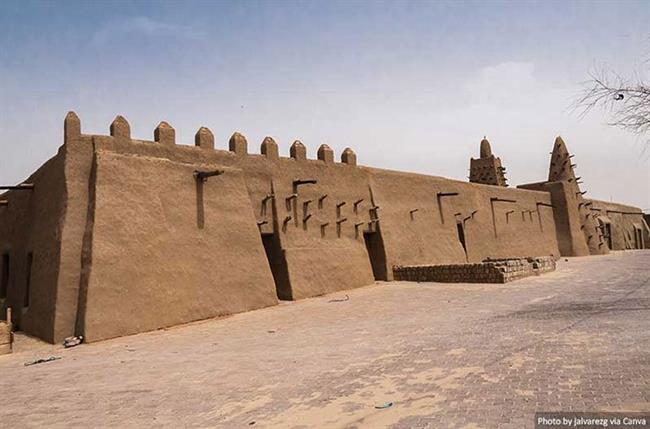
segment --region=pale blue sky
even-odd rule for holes
[[[626,76],[635,71],[649,78],[650,40],[650,1],[577,2],[300,2],[288,1],[192,2],[3,2],[0,6],[0,184],[19,182],[55,153],[62,140],[62,120],[68,110],[75,110],[81,118],[83,132],[106,134],[114,116],[121,113],[130,121],[134,138],[150,139],[157,123],[164,119],[176,128],[179,143],[192,144],[195,131],[202,125],[213,129],[219,147],[225,148],[234,130],[246,134],[251,151],[257,152],[264,135],[275,137],[285,155],[293,139],[302,139],[313,158],[319,144],[328,143],[338,155],[348,145],[356,151],[361,164],[466,179],[470,156],[477,156],[480,138],[486,135],[507,168],[511,184],[545,180],[554,136],[561,134],[574,154],[589,196],[650,208],[650,153],[643,153],[644,140],[605,125],[606,117],[598,111],[581,120],[568,107],[589,71],[606,65]]]

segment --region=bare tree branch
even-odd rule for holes
[[[602,71],[590,73],[590,79],[583,83],[584,89],[572,106],[574,110],[578,111],[581,118],[596,108],[600,108],[606,112],[610,118],[608,124],[618,127],[639,135],[647,134],[650,130],[650,86],[637,75],[635,82],[630,82],[613,72]]]

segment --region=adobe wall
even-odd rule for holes
[[[273,177],[276,219],[274,230],[279,237],[289,271],[291,294],[293,300],[361,286],[373,283],[374,279],[364,240],[364,232],[371,228],[371,199],[367,175],[354,165],[337,164],[306,160],[279,159]],[[294,193],[293,181],[297,179],[315,179],[317,184],[300,185]],[[288,200],[295,193],[296,199]],[[289,215],[292,219],[287,221]]]
[[[35,185],[32,190],[14,190],[6,192],[0,196],[0,200],[8,200],[8,205],[0,207],[0,252],[9,256],[9,280],[6,299],[2,303],[3,314],[8,307],[12,308],[12,319],[16,328],[51,342],[55,341],[54,323],[57,286],[60,270],[61,226],[65,208],[65,190],[63,169],[64,161],[64,153],[60,152],[49,160],[24,182]],[[26,288],[29,281],[29,294]]]
[[[91,173],[93,154],[92,136],[82,134],[80,120],[74,112],[69,112],[64,121],[64,144],[61,149],[64,156],[64,165],[65,193],[63,199],[64,208],[60,226],[61,242],[60,246],[59,277],[57,283],[57,295],[54,316],[53,336],[56,343],[74,334],[77,321],[80,282],[83,275],[82,254],[82,247],[84,240],[89,212],[89,195],[91,188]]]
[[[563,139],[558,136],[555,140],[550,160],[548,180],[543,182],[521,185],[517,188],[540,190],[550,192],[552,198],[558,243],[562,256],[583,256],[593,254],[607,254],[609,250],[598,222],[590,208],[592,203],[584,197],[585,191],[581,190],[581,177],[575,175],[575,169],[578,165],[573,163],[574,155],[570,154]]]
[[[92,155],[91,137],[81,135],[79,119],[71,112],[64,122],[64,144],[55,155],[24,182],[35,185],[31,191],[8,191],[0,199],[9,201],[8,206],[0,207],[0,245],[3,253],[9,253],[10,261],[9,294],[3,308],[12,307],[14,323],[22,330],[51,342],[57,342],[74,332],[81,264],[81,248],[87,210],[88,180]],[[28,256],[31,252],[29,307],[24,308],[28,271]]]
[[[374,281],[362,234],[363,228],[368,221],[370,200],[367,174],[356,166],[344,163],[335,163],[331,157],[324,160],[307,159],[305,153],[297,152],[294,157],[280,157],[276,151],[264,155],[247,153],[246,143],[240,144],[236,150],[226,151],[137,140],[120,140],[105,136],[94,136],[95,147],[133,156],[166,159],[197,166],[203,163],[213,164],[213,168],[227,167],[240,171],[244,178],[242,184],[250,199],[247,210],[253,217],[252,226],[258,225],[258,239],[261,245],[261,236],[275,234],[287,261],[289,280],[287,299],[295,299],[318,295],[368,284]],[[295,180],[316,180],[315,184],[299,185],[294,193]],[[185,190],[195,195],[195,188],[191,187]],[[295,198],[289,199],[295,193]]]
[[[590,199],[590,209],[596,219],[602,218],[610,223],[612,250],[636,249],[638,245],[635,241],[634,230],[636,226],[642,230],[644,248],[650,248],[650,231],[641,210],[635,207],[616,203]]]
[[[603,238],[602,232],[590,209],[590,203],[584,196],[588,191],[582,191],[580,185],[582,182],[580,177],[575,175],[575,170],[578,166],[574,162],[574,155],[570,154],[565,143],[562,138],[558,136],[555,140],[549,166],[549,174],[548,178],[549,182],[555,182],[560,181],[564,183],[568,192],[567,204],[569,205],[571,210],[577,209],[584,240],[589,250],[589,254],[606,254],[609,250]]]
[[[257,177],[257,185],[248,178],[247,182],[252,206],[258,222],[268,222],[260,227],[262,232],[274,235],[281,247],[288,271],[288,282],[277,289],[283,298],[298,299],[361,286],[373,283],[374,279],[363,235],[368,228],[371,217],[371,199],[367,174],[354,164],[335,163],[331,154],[315,160],[306,158],[306,152],[299,151],[303,145],[296,143],[292,152],[294,156],[289,158],[279,157],[238,156],[238,165],[249,178],[258,175],[260,170],[269,172],[265,180]],[[261,216],[264,198],[272,191],[274,197],[268,202],[273,205],[266,210],[266,216]],[[313,181],[317,182],[301,184],[295,181]]]
[[[87,281],[82,284],[80,323],[76,330],[90,341],[125,335],[222,315],[245,311],[276,304],[275,289],[251,210],[243,176],[240,171],[227,169],[223,175],[213,178],[202,184],[201,202],[197,201],[196,188],[193,172],[200,165],[185,164],[164,159],[130,156],[103,150],[99,144],[94,157],[92,243],[87,247],[92,264]],[[197,203],[202,205],[202,227],[197,226]],[[201,164],[200,168],[215,169],[215,164]]]
[[[550,194],[553,214],[556,228],[556,237],[560,254],[562,256],[586,256],[591,253],[584,238],[583,227],[581,221],[581,217],[578,208],[579,203],[572,187],[566,182],[560,181],[558,182],[544,182],[531,184],[519,185],[518,188],[535,190],[548,192]]]
[[[387,264],[391,269],[393,265],[444,264],[481,261],[488,257],[501,258],[523,256],[559,255],[555,233],[553,214],[550,208],[550,197],[547,193],[506,188],[500,186],[478,185],[437,177],[367,168],[371,175],[372,190],[379,209],[380,228],[386,250]],[[463,225],[467,252],[467,256],[458,238],[458,223]]]
[[[119,117],[110,136],[92,136],[95,175],[91,180],[91,203],[84,258],[88,279],[82,281],[77,334],[84,332],[89,341],[275,304],[275,296],[285,299],[299,299],[371,284],[375,279],[366,241],[370,237],[380,241],[386,280],[391,278],[393,264],[475,262],[486,258],[558,254],[549,194],[470,184],[434,177],[359,167],[351,150],[343,154],[344,163],[335,162],[331,149],[321,146],[317,159],[307,159],[307,149],[298,141],[292,146],[289,157],[280,156],[275,142],[267,137],[260,147],[261,154],[248,154],[248,144],[243,136],[234,134],[228,151],[214,149],[213,136],[197,135],[197,147],[177,146],[170,126],[156,130],[157,141],[131,140],[128,124]],[[203,188],[201,208],[203,228],[198,227],[197,187],[192,173],[196,170],[224,170],[224,174],[207,180]],[[273,243],[282,273],[270,271],[262,236]],[[467,256],[458,239],[457,220],[464,226]],[[225,211],[224,202],[240,201],[233,215]],[[203,294],[205,307],[197,307],[192,298]],[[220,255],[212,268],[203,255]],[[236,285],[248,285],[245,303]],[[227,279],[221,287],[211,286],[210,279]],[[208,189],[218,184],[213,200],[208,199]],[[220,232],[207,230],[212,223],[224,226]],[[174,254],[187,242],[181,258]],[[199,237],[211,237],[206,244]],[[178,284],[192,285],[178,290]],[[221,265],[220,259],[233,260]],[[458,195],[443,196],[447,191]],[[253,278],[239,276],[239,271]]]
[[[110,135],[82,135],[79,119],[72,113],[66,117],[64,144],[57,155],[30,177],[35,190],[6,193],[10,206],[0,208],[0,246],[12,252],[10,295],[5,303],[13,306],[22,330],[55,343],[77,333],[93,341],[274,305],[281,299],[300,299],[371,284],[376,279],[391,280],[394,265],[457,264],[495,258],[529,257],[591,252],[584,239],[586,202],[568,179],[528,185],[526,190],[469,183],[437,177],[357,166],[355,153],[347,148],[336,163],[333,151],[324,144],[312,156],[301,142],[293,143],[287,157],[280,155],[276,142],[267,137],[254,155],[243,135],[235,133],[228,143],[228,150],[215,149],[214,135],[204,127],[197,132],[194,146],[176,145],[174,129],[163,121],[155,131],[153,141],[131,139],[129,122],[118,116],[110,127]],[[34,252],[29,310],[22,311],[28,252]],[[211,176],[197,180],[196,172]]]
[[[297,299],[370,284],[374,280],[362,233],[368,225],[370,200],[367,174],[352,163],[334,163],[331,155],[312,161],[299,152],[286,159],[269,152],[265,155],[248,155],[239,145],[232,152],[203,147],[176,146],[172,143],[133,140],[114,131],[115,136],[92,136],[95,155],[89,220],[84,257],[88,279],[82,282],[77,333],[84,333],[89,341],[272,305],[277,302],[275,288],[262,242],[262,234],[276,237],[288,271],[283,298]],[[193,174],[196,169],[205,171],[224,170],[224,174],[208,179],[203,186],[199,208],[197,184]],[[315,180],[316,184],[304,184],[294,188],[296,180]],[[180,257],[175,256],[184,243],[186,247]],[[204,306],[197,308],[196,296]],[[237,204],[229,212],[227,204]]]

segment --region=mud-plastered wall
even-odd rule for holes
[[[83,274],[82,249],[89,211],[89,196],[92,184],[90,180],[91,176],[93,153],[92,136],[81,134],[81,123],[75,112],[69,112],[66,116],[64,123],[64,144],[61,150],[65,156],[63,173],[65,181],[65,191],[61,198],[64,205],[63,215],[60,223],[61,245],[59,265],[59,277],[57,281],[54,315],[54,338],[57,342],[69,336],[74,334],[77,321],[77,311],[80,284]]]
[[[592,202],[583,196],[588,192],[581,190],[582,177],[576,176],[575,171],[577,166],[574,162],[574,156],[568,152],[565,142],[558,136],[555,140],[551,154],[549,169],[548,181],[528,184],[517,186],[522,189],[532,189],[550,192],[551,196],[555,219],[558,244],[562,256],[583,256],[591,254],[606,254],[609,250],[602,229],[596,219],[595,213],[591,210]]]
[[[111,136],[91,136],[94,158],[89,183],[90,194],[85,235],[81,286],[76,334],[85,334],[90,341],[276,304],[277,298],[298,299],[371,284],[374,278],[364,233],[372,230],[372,202],[366,173],[357,167],[355,154],[349,149],[341,155],[342,162],[335,162],[331,148],[320,146],[316,159],[307,159],[307,149],[298,141],[291,147],[289,157],[281,157],[276,144],[269,137],[262,142],[259,154],[249,154],[245,137],[236,133],[229,142],[229,150],[214,150],[214,136],[205,127],[198,131],[195,147],[175,145],[173,128],[164,122],[154,131],[154,141],[131,140],[128,122],[118,117],[111,127]]]
[[[372,204],[367,175],[353,164],[335,163],[332,157],[321,159],[307,159],[296,151],[298,143],[294,143],[291,157],[265,161],[272,163],[272,195],[264,217],[258,218],[270,258],[276,257],[283,259],[286,265],[288,278],[277,282],[279,296],[284,299],[298,299],[371,284],[374,280],[364,234],[372,229]],[[249,187],[255,213],[259,215],[263,212],[263,201],[268,195],[257,195]],[[249,177],[256,169],[254,159],[242,160],[241,166]],[[269,248],[268,240],[278,240],[279,247]]]
[[[599,225],[599,227],[610,250],[620,250],[650,248],[650,231],[641,210],[635,207],[616,203],[590,199],[589,201],[589,208]]]
[[[366,250],[363,231],[368,228],[370,216],[370,201],[367,175],[356,166],[354,154],[350,149],[341,154],[342,162],[335,162],[333,152],[326,146],[321,146],[315,159],[308,159],[307,148],[297,141],[290,148],[288,157],[280,156],[277,144],[269,137],[260,144],[260,154],[249,153],[246,138],[236,132],[228,144],[229,150],[215,150],[214,136],[204,127],[197,133],[197,148],[151,141],[94,137],[96,141],[104,141],[106,147],[111,146],[111,150],[131,156],[166,159],[194,165],[201,163],[211,163],[215,169],[227,167],[241,172],[250,200],[247,211],[254,218],[251,224],[257,229],[259,244],[271,259],[280,259],[278,270],[284,269],[284,273],[275,272],[278,296],[283,299],[297,299],[365,285],[374,282],[371,265]],[[263,265],[267,270],[269,263]]]
[[[333,150],[322,144],[314,158],[300,141],[294,141],[289,150],[288,157],[280,156],[278,145],[269,136],[260,144],[260,155],[247,153],[247,143],[240,134],[230,139],[229,147],[234,156],[222,151],[215,151],[217,157],[231,163],[244,171],[252,207],[273,272],[279,299],[299,299],[366,285],[375,281],[365,243],[364,232],[370,228],[371,206],[367,175],[356,166],[356,156],[349,148],[341,154],[341,162],[335,162]]]
[[[567,193],[566,203],[571,210],[576,207],[585,243],[589,250],[589,254],[606,254],[609,250],[603,238],[602,232],[590,209],[591,203],[583,196],[588,192],[581,190],[582,178],[576,175],[575,172],[577,165],[573,154],[570,154],[563,139],[558,136],[555,140],[550,160],[548,182],[564,182]]]
[[[558,246],[561,256],[585,256],[590,254],[584,235],[584,227],[581,221],[581,216],[578,207],[581,203],[576,195],[572,187],[565,181],[557,182],[542,182],[517,186],[521,189],[528,189],[548,192],[551,197],[552,212],[554,217]]]
[[[4,202],[0,207],[0,250],[2,254],[2,284],[1,289],[2,315],[7,307],[12,308],[12,317],[15,328],[50,341],[55,341],[56,337],[54,329],[56,293],[60,269],[61,249],[61,224],[65,209],[63,196],[65,192],[63,168],[64,156],[61,151],[48,161],[33,174],[23,182],[30,187],[20,190],[12,190],[0,196],[0,200]]]
[[[144,331],[191,321],[249,310],[276,304],[275,289],[260,241],[241,172],[236,170],[224,170],[223,174],[198,183],[193,175],[196,168],[212,171],[223,167],[211,164],[189,165],[165,159],[122,155],[99,149],[95,154],[94,169],[94,210],[90,250],[92,262],[80,309],[83,315],[80,330],[90,341]]]
[[[482,261],[489,257],[498,258],[524,256],[559,255],[549,193],[505,188],[500,186],[478,185],[436,177],[374,169],[367,169],[371,174],[371,185],[378,207],[378,218],[389,267],[396,265],[444,264]]]
[[[197,131],[194,146],[177,145],[173,127],[163,121],[153,132],[153,140],[132,139],[128,121],[119,115],[110,126],[110,135],[82,135],[80,120],[72,113],[66,117],[64,143],[58,154],[27,180],[34,186],[27,191],[12,191],[0,197],[8,203],[0,208],[0,245],[7,256],[7,298],[1,298],[4,307],[12,306],[19,328],[52,342],[77,333],[93,341],[274,305],[281,299],[300,299],[368,285],[377,280],[391,280],[394,265],[427,265],[476,262],[491,258],[544,256],[594,251],[586,238],[592,229],[603,237],[597,218],[616,220],[622,227],[610,234],[619,245],[631,247],[629,233],[636,228],[638,213],[628,214],[620,207],[598,214],[598,205],[583,198],[565,148],[561,144],[552,159],[563,163],[553,171],[553,180],[516,189],[358,166],[355,152],[348,148],[337,157],[327,145],[309,148],[297,141],[283,151],[271,137],[252,145],[238,132],[227,141],[218,141],[205,126]],[[482,159],[490,146],[482,144]]]
[[[89,213],[84,242],[83,273],[80,290],[76,332],[93,341],[277,304],[274,284],[256,224],[242,171],[210,160],[201,147],[185,148],[185,156],[179,155],[174,143],[171,127],[164,123],[156,130],[154,142],[131,141],[126,123],[113,123],[110,136],[92,136],[94,152],[90,185]],[[204,177],[197,173],[215,173]]]

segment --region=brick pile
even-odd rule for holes
[[[403,281],[459,283],[504,283],[514,280],[555,270],[556,265],[554,257],[530,257],[522,258],[487,259],[480,263],[464,264],[440,265],[393,266],[394,279]]]

